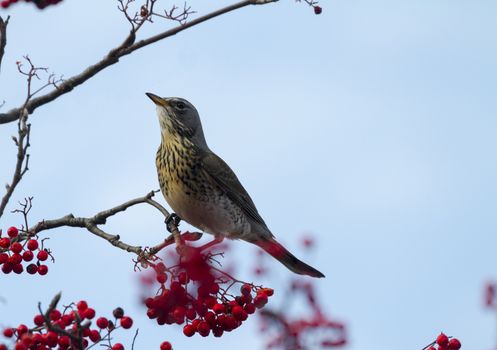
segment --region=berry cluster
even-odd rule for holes
[[[253,313],[266,305],[269,297],[273,295],[273,290],[269,288],[264,288],[243,282],[234,278],[227,273],[218,269],[210,264],[214,255],[202,253],[198,248],[188,247],[188,252],[182,255],[178,263],[168,268],[162,263],[152,264],[156,280],[160,285],[159,293],[154,297],[146,298],[147,314],[150,319],[155,319],[159,325],[170,324],[184,325],[183,330],[184,335],[190,337],[197,333],[203,337],[207,337],[212,333],[214,337],[221,337],[224,332],[229,332],[237,328]],[[236,284],[240,285],[240,294],[235,296],[231,289]]]
[[[26,2],[31,2],[35,4],[39,9],[43,9],[48,6],[57,4],[58,3],[62,1],[63,0],[23,0]],[[18,0],[2,0],[0,3],[0,7],[4,8],[8,8],[11,5],[20,1]]]
[[[318,303],[313,284],[298,279],[291,283],[285,307],[280,310],[265,310],[260,314],[263,316],[261,320],[261,330],[264,335],[271,334],[266,344],[266,348],[271,349],[281,348],[285,349],[328,348],[339,347],[343,346],[347,343],[346,339],[345,326],[342,322],[335,321],[330,319],[324,314],[323,309]],[[308,304],[306,308],[311,311],[310,315],[303,315],[297,318],[290,317],[290,310],[291,302],[300,294],[304,296]],[[277,332],[272,334],[266,331],[273,325]]]
[[[111,344],[111,339],[110,334],[116,329],[121,327],[127,329],[132,328],[133,320],[128,316],[124,316],[124,312],[122,308],[117,308],[113,311],[114,321],[108,319],[104,317],[100,317],[95,320],[96,328],[90,328],[91,324],[91,320],[95,319],[96,313],[94,309],[89,307],[86,301],[82,300],[77,303],[65,308],[62,312],[54,307],[44,315],[40,314],[36,315],[33,320],[34,328],[29,328],[25,324],[21,324],[16,328],[4,328],[3,333],[4,337],[12,339],[14,343],[13,349],[18,350],[38,350],[42,349],[47,350],[53,348],[60,350],[81,349],[86,349],[90,346],[90,342],[94,344],[104,340],[107,345],[109,350],[124,350],[124,346],[120,343]],[[0,343],[0,350],[7,350],[7,345]],[[116,324],[119,323],[120,327]]]
[[[20,275],[25,270],[29,274],[34,274],[45,275],[48,271],[48,267],[43,263],[51,256],[49,250],[43,248],[43,242],[39,243],[36,236],[23,241],[19,238],[19,230],[15,227],[10,227],[7,231],[7,236],[2,238],[2,233],[0,229],[0,262],[1,270],[5,275],[13,272]],[[29,263],[25,269],[22,262]],[[36,263],[33,262],[36,257]]]
[[[461,344],[459,340],[458,339],[449,337],[443,333],[441,333],[436,339],[435,341],[426,347],[425,346],[425,350],[458,350],[461,348]]]
[[[305,278],[299,278],[289,275],[289,279],[285,281],[285,285],[280,287],[281,292],[284,303],[280,308],[272,307],[261,310],[260,325],[261,334],[266,340],[266,349],[315,349],[341,347],[347,344],[346,324],[329,316],[327,308],[320,304],[314,280]],[[266,255],[262,252],[254,260],[255,266],[251,269],[256,276],[275,280]],[[312,235],[306,234],[300,240],[301,248],[310,253],[312,249],[319,246]]]

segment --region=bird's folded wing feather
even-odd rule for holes
[[[212,152],[206,152],[203,157],[202,165],[206,174],[235,204],[239,206],[248,217],[265,228],[268,229],[264,221],[258,212],[252,200],[247,192],[237,178],[235,174],[232,170],[222,159]]]

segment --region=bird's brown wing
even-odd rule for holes
[[[219,157],[215,154],[211,152],[205,152],[202,163],[203,169],[212,182],[220,188],[235,204],[239,206],[248,217],[269,231],[264,221],[258,212],[252,200],[247,192],[239,181],[232,169]]]

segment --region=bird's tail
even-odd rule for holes
[[[306,275],[313,277],[325,277],[324,274],[317,270],[311,266],[303,262],[296,257],[278,242],[272,238],[267,239],[260,239],[254,242],[253,243],[260,247],[272,256],[279,261],[290,270],[297,274]]]

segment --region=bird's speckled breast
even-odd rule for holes
[[[193,146],[174,138],[168,138],[167,142],[163,141],[157,152],[156,161],[159,181],[161,190],[166,200],[175,213],[187,222],[205,232],[230,238],[238,238],[250,232],[250,226],[241,209],[237,206],[214,184],[202,170],[200,157]]]

